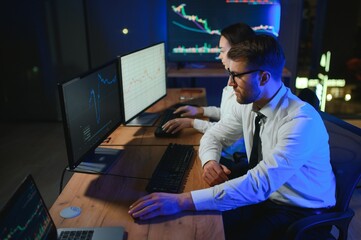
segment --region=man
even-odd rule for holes
[[[231,86],[233,86],[239,105],[235,105],[232,114],[221,120],[202,137],[199,154],[204,170],[203,177],[206,182],[213,187],[188,193],[176,194],[155,193],[141,198],[130,207],[129,213],[136,218],[146,219],[161,215],[173,214],[185,210],[223,210],[223,220],[227,239],[282,239],[288,226],[298,219],[326,211],[335,204],[335,179],[330,163],[329,154],[328,135],[322,120],[315,109],[292,94],[290,90],[283,85],[281,78],[285,61],[282,48],[272,36],[259,35],[232,48],[227,54],[230,61]],[[222,147],[230,145],[240,137],[244,137],[248,158],[252,161],[253,136],[255,131],[255,117],[260,115],[259,124],[260,143],[258,150],[258,157],[253,168],[241,177],[228,181],[225,167],[219,164]]]
[[[214,125],[217,123],[213,121],[219,121],[224,116],[231,112],[233,105],[236,104],[233,87],[228,84],[223,89],[221,100],[220,107],[211,106],[205,107],[200,107],[185,105],[187,106],[182,106],[176,109],[175,113],[182,113],[182,117],[171,120],[164,124],[163,128],[165,131],[174,133],[179,131],[184,128],[192,127],[200,132],[204,133]],[[222,29],[219,44],[220,52],[218,58],[220,59],[226,70],[229,68],[227,53],[232,46],[241,42],[250,37],[254,36],[255,34],[251,27],[244,23],[240,22],[228,26]],[[222,150],[222,156],[220,161],[230,170],[227,174],[228,179],[230,179],[243,175],[247,169],[247,160],[245,156],[245,147],[243,138],[240,138],[230,146]],[[193,118],[196,117],[209,117],[213,122],[201,119]]]

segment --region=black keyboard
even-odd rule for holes
[[[153,192],[160,192],[177,193],[181,192],[184,182],[186,176],[189,168],[192,161],[195,150],[192,145],[174,144],[169,144],[155,170],[152,175],[151,179],[146,188],[146,191],[150,193]]]
[[[180,114],[173,114],[176,108],[167,108],[162,115],[159,120],[159,122],[154,132],[154,135],[157,137],[176,137],[179,135],[180,131],[178,131],[177,133],[171,134],[173,133],[168,133],[164,131],[163,132],[162,126],[167,122],[175,118],[179,118],[180,116]]]

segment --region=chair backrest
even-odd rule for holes
[[[301,89],[298,95],[299,98],[304,101],[307,102],[312,105],[315,109],[319,110],[320,106],[320,102],[315,92],[312,90],[308,88]]]
[[[336,210],[343,211],[347,209],[354,190],[359,183],[361,176],[361,129],[333,116],[323,112],[320,112],[329,134],[330,154],[332,167],[336,177]]]

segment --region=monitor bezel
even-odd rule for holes
[[[75,159],[75,156],[73,146],[73,142],[70,131],[69,123],[67,118],[68,114],[66,110],[64,94],[64,87],[70,84],[96,72],[103,68],[107,67],[113,64],[116,68],[116,72],[118,80],[117,83],[117,87],[118,95],[119,107],[122,108],[122,105],[120,101],[120,87],[119,89],[120,81],[120,76],[118,67],[118,58],[110,61],[94,69],[92,69],[76,77],[75,77],[68,81],[62,83],[58,83],[58,87],[60,103],[60,107],[62,118],[66,148],[68,160],[68,166],[70,170],[76,169],[76,167],[90,155],[92,155],[97,147],[117,128],[123,123],[123,109],[120,110],[120,115],[117,122],[115,122],[114,126],[101,138],[97,141],[86,151],[78,158],[80,159]]]

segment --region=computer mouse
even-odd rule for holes
[[[61,210],[60,215],[61,217],[66,218],[73,218],[79,216],[81,212],[81,208],[79,207],[74,206],[71,206],[67,207]]]

